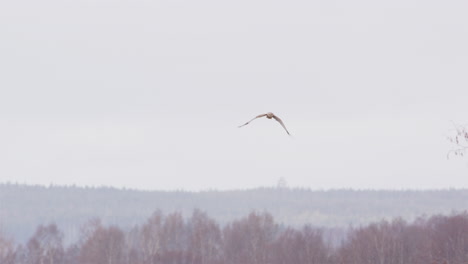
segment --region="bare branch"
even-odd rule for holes
[[[468,130],[466,126],[464,125],[458,125],[452,121],[453,125],[455,129],[455,134],[447,138],[449,141],[455,145],[455,148],[451,150],[447,153],[447,159],[449,159],[451,154],[455,155],[456,156],[464,156],[465,153],[468,149]]]

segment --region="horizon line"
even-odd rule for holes
[[[314,189],[310,187],[292,186],[278,186],[274,185],[270,186],[262,186],[242,188],[220,189],[210,187],[198,190],[192,190],[180,188],[168,189],[142,189],[122,186],[102,185],[91,185],[69,184],[57,184],[53,183],[45,184],[20,182],[0,181],[0,186],[15,186],[48,188],[65,188],[88,189],[110,189],[118,191],[150,192],[172,192],[195,193],[218,192],[254,191],[263,189],[272,190],[295,191],[325,192],[342,191],[369,192],[412,192],[450,191],[468,191],[468,188],[461,187],[461,188],[452,187],[432,188],[354,188],[350,187],[328,188],[320,188]]]

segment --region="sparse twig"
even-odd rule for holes
[[[452,122],[455,128],[456,134],[453,136],[448,137],[448,140],[452,143],[456,145],[456,147],[448,152],[447,155],[447,159],[449,159],[451,154],[453,154],[457,156],[464,156],[465,153],[468,149],[468,129],[464,126],[459,125],[455,124],[452,120]]]

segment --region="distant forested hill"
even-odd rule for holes
[[[181,191],[143,191],[108,188],[92,188],[52,186],[48,187],[13,184],[0,184],[0,230],[20,241],[29,238],[39,224],[56,223],[70,240],[78,236],[80,226],[90,219],[99,217],[104,224],[114,224],[124,228],[142,224],[155,210],[161,210],[164,214],[178,211],[187,217],[196,208],[203,210],[220,223],[224,223],[243,217],[253,210],[269,212],[277,222],[298,227],[305,224],[327,227],[341,227],[354,226],[380,220],[398,217],[409,220],[421,215],[446,214],[455,211],[464,211],[468,209],[468,190],[397,191],[367,190],[340,190],[314,191],[306,189],[262,188],[247,190],[189,192]]]

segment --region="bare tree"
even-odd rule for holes
[[[189,220],[190,231],[189,250],[191,257],[191,263],[199,263],[203,264],[214,263],[219,263],[222,252],[222,240],[220,228],[217,223],[203,212],[197,209],[193,212],[192,216]]]
[[[126,241],[125,246],[128,252],[127,253],[127,258],[126,262],[128,263],[135,264],[141,264],[150,263],[149,261],[145,261],[144,254],[143,255],[144,250],[143,248],[144,244],[142,239],[142,235],[141,228],[138,226],[134,226],[131,230],[126,233]]]
[[[440,262],[446,261],[449,263],[468,263],[468,214],[466,213],[450,216],[440,216],[432,217],[429,221],[428,226],[432,236],[431,251],[433,256],[433,260]]]
[[[142,251],[144,264],[148,264],[155,263],[162,253],[162,236],[163,231],[164,217],[160,210],[153,213],[153,214],[141,228]]]
[[[302,233],[301,232],[291,228],[287,228],[287,229],[281,232],[281,233],[272,246],[272,256],[271,260],[273,264],[285,264],[294,263],[299,264],[306,263],[305,256],[306,252],[305,241]]]
[[[370,224],[369,226],[360,228],[351,232],[350,236],[347,242],[340,250],[340,259],[339,263],[356,264],[393,264],[408,263],[405,249],[402,238],[406,227],[406,223],[399,219],[397,219],[392,222],[382,221],[379,223]]]
[[[329,247],[325,245],[323,233],[321,230],[313,228],[309,226],[305,226],[302,230],[302,235],[303,235],[305,251],[304,254],[305,263],[324,263],[324,264],[329,262],[329,256],[331,255]]]
[[[0,263],[5,264],[13,264],[15,260],[15,253],[13,241],[0,232]]]
[[[32,238],[28,241],[27,245],[28,253],[28,262],[32,264],[59,264],[63,262],[64,255],[64,251],[62,243],[63,237],[62,232],[58,230],[57,226],[55,224],[51,224],[47,226],[39,226],[36,231]]]
[[[162,245],[163,255],[161,261],[168,264],[175,263],[183,263],[185,262],[188,244],[188,230],[181,213],[179,212],[175,212],[166,216],[165,219],[162,232]]]
[[[329,263],[329,250],[325,245],[322,232],[309,226],[307,226],[300,230],[289,228],[283,230],[275,241],[272,247],[272,256],[271,263],[276,264],[284,264],[295,263],[299,264],[316,263],[324,264]]]
[[[108,228],[98,226],[88,239],[84,241],[80,251],[80,262],[90,264],[124,264],[125,256],[125,239],[124,234],[118,227],[112,226]]]
[[[418,264],[424,264],[431,263],[432,257],[431,248],[432,244],[431,233],[431,229],[427,225],[427,219],[423,218],[417,218],[412,224],[407,226],[402,234],[399,235],[402,237],[406,259],[407,263]]]
[[[251,263],[253,264],[268,263],[270,255],[270,247],[275,238],[278,228],[270,214],[266,213],[260,214],[253,212],[245,218],[226,226],[223,232],[224,236],[224,252],[227,263]]]

